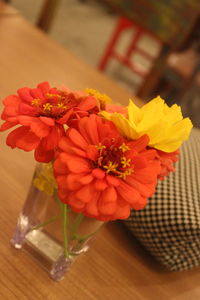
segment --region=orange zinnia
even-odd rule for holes
[[[54,172],[58,186],[58,193],[61,201],[70,205],[73,210],[98,219],[106,221],[107,220],[124,219],[128,217],[130,213],[130,208],[137,209],[143,209],[147,202],[147,198],[154,193],[157,181],[157,177],[160,171],[160,163],[156,158],[156,151],[147,149],[146,147],[149,141],[148,135],[145,135],[134,141],[129,141],[121,136],[112,122],[103,119],[93,114],[78,120],[76,129],[72,128],[68,129],[65,137],[62,137],[59,143],[60,152],[57,157],[54,163]]]
[[[48,162],[52,160],[58,144],[59,138],[64,135],[64,124],[67,124],[75,119],[86,116],[92,112],[98,112],[97,103],[96,98],[67,90],[59,90],[56,88],[50,88],[48,81],[40,84],[34,89],[25,87],[18,90],[18,95],[9,95],[3,102],[5,106],[4,110],[2,114],[2,118],[6,122],[0,127],[0,131],[4,131],[17,125],[22,125],[17,128],[8,134],[7,141],[7,145],[13,148],[17,147],[26,151],[30,151],[35,149],[35,159],[40,162]]]

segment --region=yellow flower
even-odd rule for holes
[[[119,113],[109,113],[105,111],[99,113],[105,118],[112,121],[117,127],[121,134],[127,138],[135,140],[145,134],[146,134],[150,137],[149,146],[166,152],[172,152],[178,149],[181,145],[183,141],[188,139],[191,130],[193,126],[189,118],[183,118],[180,107],[175,104],[170,107],[158,96],[146,104],[141,108],[138,107],[130,100],[128,108],[128,117],[126,118]]]
[[[112,103],[112,100],[108,95],[100,93],[100,92],[94,89],[87,88],[86,87],[85,92],[91,96],[95,97],[99,103],[100,105],[100,107],[103,111],[106,107],[106,104]]]
[[[52,196],[54,192],[57,187],[55,179],[53,173],[53,168],[51,163],[44,163],[46,164],[42,164],[41,170],[37,172],[36,173],[33,182],[34,186],[39,190],[45,192],[47,195]]]

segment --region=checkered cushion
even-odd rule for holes
[[[169,175],[167,179],[158,183],[156,192],[150,200],[144,210],[140,211],[132,211],[131,216],[125,223],[142,244],[150,251],[152,255],[166,267],[171,270],[185,270],[200,265],[200,130],[193,128],[189,141],[185,142],[181,148],[180,160],[176,164],[176,172]]]

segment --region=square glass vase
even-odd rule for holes
[[[27,197],[22,210],[18,218],[16,228],[10,243],[17,249],[23,249],[27,251],[36,258],[39,262],[49,273],[52,279],[58,281],[64,278],[65,273],[69,270],[72,264],[79,255],[87,251],[89,247],[88,244],[89,240],[91,239],[104,223],[95,219],[87,217],[80,213],[73,212],[68,205],[61,202],[58,197],[56,184],[54,178],[51,164],[39,164],[36,168]]]

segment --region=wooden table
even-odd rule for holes
[[[96,299],[101,300],[112,300],[116,299],[125,300],[137,299],[158,300],[172,299],[179,300],[200,299],[200,274],[199,269],[180,273],[171,273],[161,270],[152,258],[143,250],[126,230],[119,223],[109,223],[97,235],[93,245],[88,253],[82,256],[62,282],[53,282],[34,260],[26,253],[13,249],[9,244],[16,222],[17,217],[23,204],[34,168],[34,162],[32,153],[27,153],[19,150],[12,150],[5,145],[6,134],[1,134],[0,169],[1,178],[0,183],[1,202],[0,211],[0,299],[32,299],[37,300],[41,299],[90,300]],[[114,100],[126,104],[130,95],[120,88],[113,82],[95,71],[72,54],[62,48],[27,22],[17,14],[14,16],[0,17],[0,98],[15,92],[17,88],[24,86],[34,86],[39,82],[47,80],[53,85],[65,84],[72,88],[79,88],[92,87],[109,94]]]

